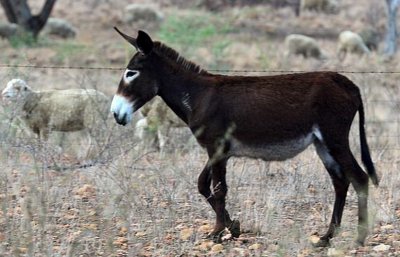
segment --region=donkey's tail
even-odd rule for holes
[[[370,151],[367,142],[364,125],[365,123],[365,117],[363,103],[360,95],[360,100],[361,102],[358,110],[359,114],[359,132],[360,136],[361,152],[361,157],[362,161],[366,168],[369,176],[375,186],[378,186],[379,182],[379,180],[375,170],[375,168],[370,155]]]

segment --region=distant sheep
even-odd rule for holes
[[[362,55],[364,54],[368,54],[371,52],[370,51],[363,41],[363,39],[356,33],[349,31],[345,31],[340,33],[338,40],[338,49],[337,51],[338,57],[341,61],[345,58],[347,53],[354,53]]]
[[[21,79],[11,79],[2,93],[3,99],[13,105],[16,115],[20,116],[25,122],[29,128],[43,140],[47,141],[50,131],[55,131],[70,132],[93,128],[99,122],[104,122],[108,113],[109,98],[99,91],[92,89],[72,89],[62,90],[34,91]]]
[[[131,4],[127,6],[126,5],[124,12],[124,18],[125,22],[130,23],[141,21],[158,23],[162,21],[163,19],[163,15],[154,5],[144,4]]]
[[[67,21],[62,19],[56,18],[49,18],[46,23],[45,28],[44,26],[43,33],[45,34],[57,36],[63,38],[73,38],[75,37],[77,33],[77,29],[73,26]]]
[[[290,34],[292,35],[288,35],[285,39],[285,56],[288,57],[291,55],[301,55],[305,58],[313,58],[322,60],[327,58],[326,57],[322,52],[315,39],[314,39],[310,37],[298,34]]]
[[[1,38],[10,39],[12,36],[16,35],[19,29],[19,27],[17,24],[11,23],[1,23],[0,26],[0,36]]]
[[[336,0],[301,0],[300,7],[301,11],[305,11],[306,10],[320,12],[331,14],[334,14],[338,12],[339,8],[338,9],[338,4]]]
[[[138,121],[136,125],[136,134],[140,139],[152,142],[161,150],[164,148],[167,142],[168,134],[171,128],[187,127],[187,125],[172,112],[161,99],[157,97],[153,100],[141,108],[141,113],[144,117]]]

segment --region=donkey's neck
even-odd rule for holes
[[[201,83],[205,77],[210,75],[208,72],[202,69],[197,65],[181,56],[177,51],[159,42],[155,42],[153,52],[166,62],[159,63],[159,74],[162,74],[161,78],[162,78],[161,86],[159,88],[158,94],[175,113],[187,124],[189,123],[193,109],[193,105],[196,101],[198,94],[201,90]]]
[[[196,78],[191,78],[191,76],[177,76],[171,79],[166,79],[161,87],[159,91],[159,95],[178,117],[182,119],[187,125],[191,118],[194,109],[194,105],[198,97],[200,89],[199,76],[203,76],[198,74],[197,73]]]

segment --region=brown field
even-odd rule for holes
[[[364,247],[354,245],[357,220],[357,199],[353,188],[349,192],[341,229],[328,248],[312,248],[311,241],[326,231],[332,213],[334,194],[330,179],[312,146],[294,159],[283,162],[266,163],[260,160],[243,159],[231,159],[228,165],[228,209],[233,217],[241,221],[243,233],[239,239],[225,241],[219,246],[204,238],[212,228],[215,218],[214,213],[205,200],[197,191],[197,178],[207,159],[205,151],[199,147],[186,129],[175,129],[170,133],[167,148],[162,154],[138,141],[134,136],[133,124],[126,127],[116,126],[111,117],[107,124],[107,138],[99,138],[98,131],[93,131],[92,136],[99,145],[93,146],[88,158],[82,159],[82,150],[87,142],[78,134],[53,133],[49,142],[41,144],[12,113],[9,107],[3,106],[0,110],[0,256],[302,256],[400,256],[400,86],[400,54],[388,61],[382,57],[383,41],[379,46],[379,51],[363,57],[352,55],[341,62],[336,58],[336,35],[343,30],[359,31],[366,26],[374,26],[384,35],[386,19],[384,1],[366,0],[361,5],[349,0],[340,0],[341,12],[333,15],[308,12],[297,18],[290,8],[275,9],[267,5],[244,7],[227,7],[217,13],[185,3],[185,8],[179,7],[178,0],[156,0],[165,17],[163,23],[158,25],[142,23],[128,25],[122,20],[123,9],[130,1],[87,0],[83,1],[62,0],[56,3],[52,16],[65,18],[79,29],[76,39],[65,40],[43,36],[37,45],[13,47],[7,40],[0,40],[0,64],[59,66],[109,67],[123,68],[134,51],[111,29],[115,25],[134,36],[138,28],[146,30],[156,39],[164,41],[189,59],[210,70],[256,70],[265,72],[248,72],[244,75],[272,74],[276,71],[338,70],[345,74],[361,88],[366,110],[366,129],[373,160],[381,180],[379,188],[370,187],[370,232]],[[0,69],[2,89],[11,78],[22,77],[35,89],[62,88],[97,88],[112,97],[123,70],[45,69],[13,67]],[[299,57],[283,58],[284,47],[282,43],[285,35],[293,32],[314,35],[329,58],[325,62]],[[352,149],[359,160],[358,117],[351,132]],[[78,162],[92,164],[85,168],[76,167]],[[0,19],[5,21],[4,13],[0,12]]]

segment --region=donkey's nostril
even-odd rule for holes
[[[117,113],[113,112],[113,115],[117,123],[124,126],[127,124],[127,116],[125,113],[124,115],[121,119]]]

